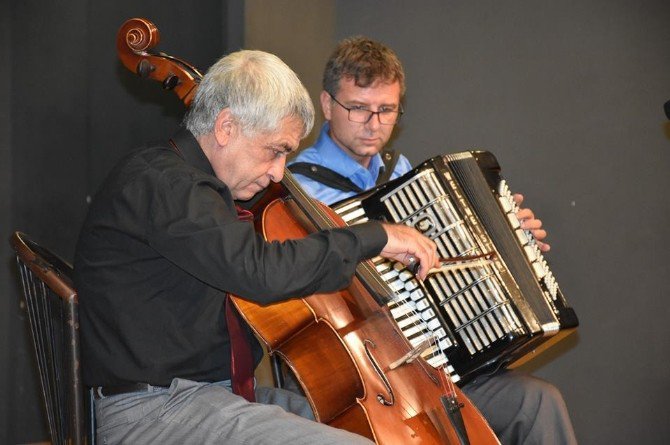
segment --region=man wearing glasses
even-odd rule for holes
[[[403,67],[391,49],[365,38],[346,39],[340,44],[327,63],[323,79],[323,90],[320,95],[320,102],[326,121],[314,146],[305,149],[296,157],[289,167],[306,191],[324,203],[329,204],[357,194],[387,180],[397,178],[412,168],[406,157],[389,152],[382,152],[403,112],[400,101],[405,88]]]
[[[289,168],[308,193],[328,205],[360,193],[388,180],[397,178],[410,170],[411,166],[406,157],[383,150],[403,113],[401,99],[405,92],[404,72],[402,65],[394,52],[385,45],[364,37],[355,37],[341,41],[326,64],[320,102],[326,121],[314,146],[305,149],[290,163]],[[503,444],[575,444],[576,440],[568,412],[560,392],[552,385],[534,377],[502,370],[489,376],[481,376],[465,385],[462,389],[483,414]],[[530,209],[521,209],[517,215],[523,228],[531,230],[537,240],[545,239],[546,233]],[[543,251],[548,251],[550,245],[537,241]],[[519,194],[516,198],[519,205],[523,198]]]

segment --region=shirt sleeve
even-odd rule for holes
[[[378,255],[387,241],[386,233],[380,223],[372,222],[354,227],[332,229],[281,242],[268,242],[255,232],[252,224],[238,220],[233,201],[227,189],[207,180],[192,181],[174,180],[165,173],[151,192],[149,209],[151,222],[147,235],[149,245],[158,253],[183,270],[211,286],[260,303],[270,303],[293,297],[300,297],[319,292],[329,292],[343,288],[349,284],[359,261]]]

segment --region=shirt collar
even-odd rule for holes
[[[190,165],[201,170],[215,177],[215,174],[210,162],[196,139],[190,131],[184,127],[181,127],[170,140],[180,157],[181,157]]]
[[[367,169],[362,166],[352,158],[346,154],[344,150],[335,143],[329,135],[329,124],[327,121],[323,126],[314,147],[320,154],[323,159],[328,159],[328,168],[346,177],[350,178],[356,175],[367,174],[371,175],[375,182],[379,175],[380,169],[384,167],[381,156],[379,153],[372,157]]]

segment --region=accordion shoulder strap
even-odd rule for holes
[[[382,173],[378,176],[376,183],[378,186],[387,182],[388,182],[394,170],[399,158],[400,153],[394,150],[384,150],[381,154],[382,160],[384,165],[384,169]]]
[[[298,162],[287,167],[292,173],[302,175],[328,186],[342,191],[349,192],[361,193],[365,190],[358,186],[348,178],[324,166],[307,162]],[[375,185],[381,185],[389,180],[399,159],[400,153],[393,150],[385,150],[381,155],[384,166],[383,170],[378,177]]]
[[[300,174],[321,183],[325,185],[342,191],[360,193],[364,191],[349,179],[326,167],[316,164],[305,162],[298,162],[287,167],[293,174]]]

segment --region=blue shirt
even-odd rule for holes
[[[319,137],[314,145],[303,150],[289,163],[306,162],[326,167],[349,179],[363,190],[367,190],[375,186],[378,177],[383,166],[383,162],[380,153],[372,157],[367,169],[345,153],[329,136],[329,124],[325,123],[322,128]],[[299,181],[302,187],[313,197],[328,205],[357,194],[354,192],[347,192],[333,188],[300,174],[294,174],[295,178]],[[411,170],[411,165],[405,156],[400,155],[390,179],[394,179]]]

